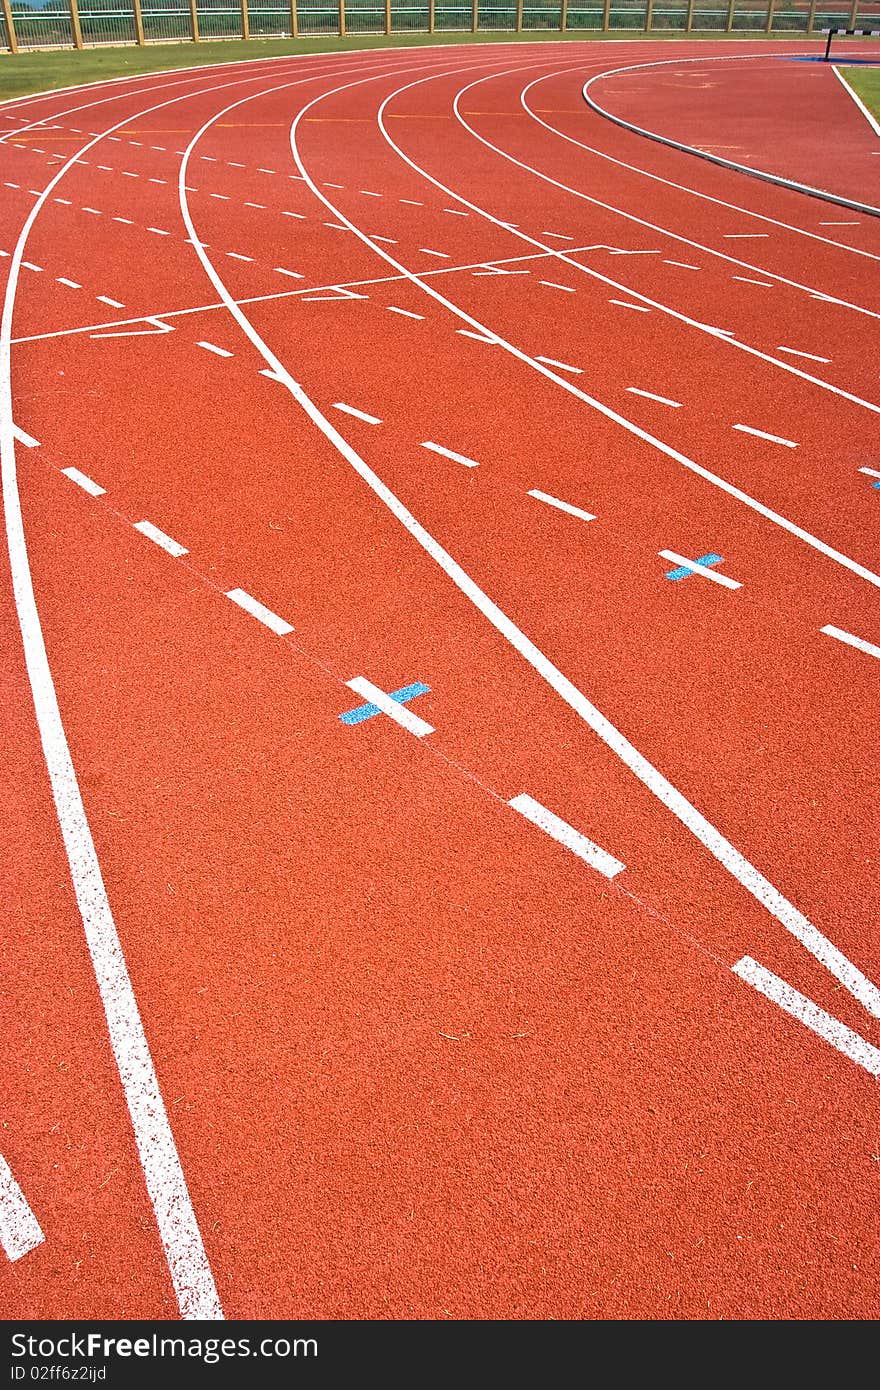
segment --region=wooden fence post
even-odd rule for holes
[[[78,4],[78,0],[69,0],[69,5],[71,20],[74,47],[78,50],[82,50],[84,46],[83,42],[80,18]]]
[[[2,0],[3,12],[9,49],[11,54],[18,54],[19,48],[11,9],[10,0]]]
[[[338,0],[339,36],[345,36],[346,32],[345,0]]]
[[[247,41],[250,37],[249,19],[248,6],[248,0],[240,0],[242,23],[242,38]]]
[[[292,38],[298,38],[298,19],[297,0],[290,0],[291,28],[291,34]]]
[[[192,39],[195,43],[200,41],[199,25],[196,0],[189,0]]]

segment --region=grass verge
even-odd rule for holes
[[[868,109],[876,119],[880,120],[880,68],[854,67],[847,67],[842,71],[847,81]]]

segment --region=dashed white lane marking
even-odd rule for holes
[[[778,346],[776,350],[791,355],[813,361],[823,363],[830,363],[831,359],[782,346]]]
[[[395,245],[398,244],[396,240],[386,236],[382,236],[372,233],[370,236],[371,241],[381,242]]]
[[[299,220],[307,220],[306,215],[293,211],[286,210],[282,211],[282,215]]]
[[[334,404],[333,408],[356,418],[369,424],[378,425],[382,423],[381,419],[368,414],[344,403],[338,402]]]
[[[82,211],[89,214],[94,215],[102,215],[100,211],[96,209],[89,207],[83,207]]]
[[[682,403],[673,400],[639,388],[631,387],[625,388],[629,393],[637,395],[674,408],[682,408]]]
[[[417,313],[400,308],[396,306],[386,306],[389,312],[393,312],[400,315],[419,320],[423,320],[424,316]]]
[[[595,515],[589,513],[571,504],[554,497],[539,490],[529,490],[528,495],[547,504],[548,505],[585,521],[591,521],[597,519]]]
[[[544,286],[556,289],[562,291],[572,293],[576,292],[573,287],[553,282],[549,282],[542,280],[538,282]]]
[[[434,732],[434,728],[416,715],[408,708],[394,700],[385,692],[363,677],[355,677],[345,683],[349,688],[373,704],[386,715],[416,737],[422,738]]]
[[[350,229],[342,224],[340,224],[328,221],[323,224],[328,228],[346,231]]]
[[[278,273],[290,278],[304,279],[303,275],[299,273],[291,271],[285,268],[275,267],[275,273]]]
[[[44,1241],[44,1234],[19,1185],[16,1181],[6,1160],[0,1154],[0,1242],[9,1260],[13,1262],[21,1258]]]
[[[252,263],[254,258],[243,254],[229,251],[229,252],[224,253],[229,257],[240,261]]]
[[[215,199],[229,201],[231,196],[215,192],[211,192],[209,196]]]
[[[137,178],[140,176],[136,173],[131,171],[121,171],[123,176]]]
[[[147,178],[149,182],[160,185],[164,185],[168,182],[166,180],[156,177],[151,177]]]
[[[466,336],[473,340],[488,344],[495,344],[495,339],[484,334],[467,329],[460,329],[455,332],[462,336]]]
[[[423,207],[424,203],[416,200],[401,198],[398,200],[402,203],[415,206]]]
[[[108,305],[108,306],[121,309],[125,307],[124,303],[115,300],[109,297],[100,295],[95,297],[98,301]]]
[[[367,196],[375,198],[379,198],[383,196],[382,194],[377,192],[366,190],[360,190],[362,196]]]
[[[144,520],[133,524],[135,530],[139,532],[175,558],[179,558],[189,553],[187,549],[147,520]]]
[[[469,217],[468,213],[462,210],[450,208],[443,208],[442,211],[450,215],[454,215],[462,217]]]
[[[265,205],[258,204],[253,202],[245,202],[244,206],[253,208],[261,210],[266,210]]]
[[[124,217],[118,216],[113,216],[112,220],[125,225],[133,226],[135,225],[133,221]]]
[[[863,474],[869,475],[869,476],[880,479],[880,472],[879,472],[868,467],[860,467],[858,471]]]
[[[562,362],[558,360],[542,356],[537,356],[536,360],[555,368],[574,374],[583,374],[583,369]]]
[[[419,248],[420,253],[425,254],[444,259],[450,259],[450,256],[446,253],[441,252],[427,248]]]
[[[660,550],[659,556],[704,577],[721,586],[731,589],[738,589],[742,586],[739,582],[735,581],[711,568],[670,550]]]
[[[90,478],[75,467],[71,466],[60,471],[90,495],[96,497],[104,494],[106,490]]]
[[[527,794],[520,794],[509,801],[508,805],[529,821],[608,879],[612,879],[626,868],[624,864]]]
[[[60,197],[55,197],[54,201],[59,204],[69,206],[73,205],[71,201]]]
[[[773,288],[773,282],[767,282],[745,276],[737,275],[733,275],[731,279],[738,281],[762,287]]]
[[[570,241],[574,239],[573,237],[563,234],[547,231],[542,231],[540,235],[562,240],[566,240]],[[511,227],[515,227],[515,224],[505,224]]]
[[[668,259],[663,261],[665,264],[692,271],[698,271],[702,268],[688,263],[683,263]]]
[[[230,358],[235,354],[227,350],[219,347],[206,341],[198,341],[197,345],[206,350],[221,357]]]
[[[610,299],[609,303],[632,310],[647,313],[651,310],[646,306],[634,304],[630,302],[622,301],[615,299]]]
[[[770,235],[765,233],[754,233],[740,234],[724,234],[724,239],[765,239]]]
[[[16,439],[26,447],[31,448],[40,447],[40,442],[16,425],[13,425],[13,433]]]
[[[259,602],[244,590],[238,588],[227,592],[225,596],[241,608],[280,636],[284,636],[295,630],[292,625]]]
[[[171,235],[170,231],[151,226],[147,228],[148,232],[155,234],[166,236],[170,236]]]
[[[326,182],[324,184],[325,187],[333,188],[339,190],[344,189],[344,186],[336,183]],[[263,171],[266,172],[275,172],[273,171]]]
[[[42,267],[34,263],[27,261],[23,261],[22,265],[31,271],[41,273],[43,269]]]
[[[827,625],[820,629],[821,632],[876,658],[880,659],[880,647],[857,637],[832,625]]]
[[[842,1053],[875,1076],[880,1076],[880,1051],[776,975],[748,956],[744,956],[732,967],[733,973]]]
[[[818,225],[829,226],[857,226],[861,224],[857,221],[820,221]]]
[[[477,461],[450,450],[432,441],[421,441],[421,447],[470,468],[479,466]]]
[[[743,424],[738,423],[731,426],[734,430],[752,435],[753,436],[791,448],[799,447],[797,443],[788,439],[771,434]]]
[[[609,254],[617,256],[621,255],[626,256],[657,255],[661,254],[659,250],[647,250],[641,249],[635,250],[631,249],[609,248]]]

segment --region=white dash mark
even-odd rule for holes
[[[820,221],[818,225],[831,226],[856,226],[860,225],[858,221]]]
[[[82,211],[89,214],[94,215],[102,215],[100,211],[96,209],[89,207],[83,207]]]
[[[374,705],[390,718],[416,737],[422,738],[434,732],[433,726],[421,719],[404,705],[400,704],[372,683],[362,677],[356,677],[346,682],[348,687]]]
[[[577,291],[572,287],[554,282],[543,281],[538,281],[541,285],[565,292],[574,293]]]
[[[563,234],[547,231],[542,231],[540,235],[563,240],[573,240],[573,237]]]
[[[379,198],[382,197],[382,194],[377,192],[365,190],[359,190],[363,196],[367,196],[375,198]]]
[[[479,466],[477,461],[430,441],[422,441],[421,446],[430,451],[450,459],[466,467],[470,468]]]
[[[869,476],[880,479],[880,472],[867,467],[861,467],[858,471]]]
[[[253,262],[253,258],[242,253],[226,252],[226,256],[245,262]]]
[[[438,251],[427,248],[419,248],[419,250],[422,254],[426,254],[440,258],[448,259],[451,257],[446,253],[442,253]]]
[[[821,632],[876,658],[880,659],[880,647],[868,642],[832,625],[827,625],[820,629]]]
[[[733,275],[731,279],[746,283],[756,285],[756,286],[772,288],[773,286],[772,282],[765,282],[749,277],[737,275]]]
[[[123,176],[136,178],[140,176],[136,173],[131,171],[122,171]]]
[[[148,232],[155,234],[166,236],[170,236],[171,234],[168,230],[156,228],[151,226],[147,228]]]
[[[820,363],[829,363],[831,359],[813,354],[808,353],[779,345],[777,351]]]
[[[380,236],[376,234],[370,234],[370,240],[373,241],[391,244],[398,244],[396,240],[386,236]]]
[[[536,360],[553,367],[574,374],[582,374],[583,370],[576,367],[548,357],[538,356]]]
[[[13,1175],[6,1160],[0,1154],[0,1242],[10,1262],[16,1261],[43,1242],[45,1238],[37,1220]]]
[[[419,320],[423,320],[424,316],[417,313],[400,308],[396,306],[386,306],[389,312],[393,312],[400,315]]]
[[[293,211],[283,210],[281,214],[298,220],[307,220],[305,215]]]
[[[120,216],[113,216],[112,220],[125,225],[133,226],[134,222],[130,219],[125,218]]]
[[[121,302],[106,296],[99,295],[95,298],[100,302],[101,302],[111,307],[118,308],[122,308],[126,306]]]
[[[477,341],[488,344],[494,344],[496,340],[486,335],[466,329],[460,329],[456,331],[458,335],[465,336]]]
[[[275,272],[291,278],[302,279],[305,277],[301,274],[281,267],[275,267]]]
[[[24,267],[34,272],[42,273],[43,267],[31,262],[23,261],[22,263]]]
[[[566,513],[585,521],[591,521],[597,519],[595,515],[589,513],[571,504],[556,498],[539,490],[530,490],[528,495]]]
[[[659,556],[694,573],[701,575],[721,586],[731,589],[741,588],[741,584],[707,566],[669,550],[660,550]]]
[[[76,468],[71,466],[60,471],[90,495],[96,497],[104,494],[106,490]]]
[[[791,448],[799,447],[796,442],[738,423],[733,425],[733,429],[737,431],[746,433],[759,438]]]
[[[65,199],[57,197],[53,200],[57,203],[68,206],[73,206],[70,200]]]
[[[36,439],[17,426],[13,424],[13,433],[16,439],[26,447],[31,448],[39,447],[40,442]]]
[[[419,201],[410,199],[400,198],[399,201],[405,204],[422,207],[424,203]]]
[[[78,283],[64,277],[56,277],[56,282],[58,283],[74,289],[80,289],[83,287]]]
[[[744,956],[732,967],[733,973],[853,1061],[875,1076],[880,1075],[880,1051],[856,1033],[773,973],[748,956]]]
[[[141,533],[173,557],[178,558],[189,553],[187,549],[147,520],[144,520],[134,524],[134,529]]]
[[[682,404],[671,399],[637,388],[629,387],[625,389],[630,393],[658,402],[673,408],[681,408]]]
[[[746,234],[724,234],[725,239],[765,239],[770,235],[765,233],[750,233]]]
[[[293,626],[259,602],[242,589],[234,589],[227,592],[226,596],[241,608],[280,636],[284,636],[295,630]]]
[[[197,345],[210,352],[221,357],[230,358],[235,354],[229,351],[219,347],[206,341],[198,341]]]
[[[450,215],[454,215],[462,217],[468,217],[468,213],[458,209],[449,208],[445,208],[441,210]]]
[[[221,194],[216,192],[212,192],[209,196],[215,199],[229,201],[231,196]]]
[[[352,416],[366,423],[377,425],[382,424],[382,420],[341,402],[334,403],[333,408]]]
[[[688,263],[683,263],[672,260],[664,260],[665,264],[689,270],[690,271],[698,271],[702,268]]]
[[[645,306],[639,305],[615,299],[610,299],[609,303],[632,310],[648,313],[651,311]]]
[[[612,879],[626,868],[624,864],[546,808],[527,794],[521,794],[507,802],[509,806],[519,812],[522,816],[607,878]]]
[[[265,210],[265,205],[258,204],[253,202],[245,202],[244,206],[262,210]]]

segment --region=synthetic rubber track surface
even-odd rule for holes
[[[3,561],[2,667],[5,1112],[1,1152],[19,1194],[0,1209],[2,1307],[7,1316],[470,1318],[876,1318],[877,1071],[880,1067],[876,756],[880,589],[877,335],[880,327],[880,221],[714,166],[616,127],[586,108],[583,83],[607,68],[670,57],[671,48],[629,43],[357,53],[202,69],[22,100],[0,114],[3,259],[16,438],[3,426],[5,502],[11,535],[20,496],[24,538]],[[667,66],[593,85],[594,95],[631,121],[692,143],[701,119],[723,145],[725,74],[701,117],[692,79],[681,115]],[[804,45],[677,45],[676,59],[756,54],[750,131],[794,178],[801,155],[775,101],[815,69],[775,58]],[[857,110],[830,86],[812,181],[829,174]],[[23,589],[29,568],[50,669],[30,687],[18,617],[36,660]],[[354,723],[338,716],[419,682],[406,701]],[[49,784],[68,748],[82,800]],[[94,842],[85,928],[76,854]]]

